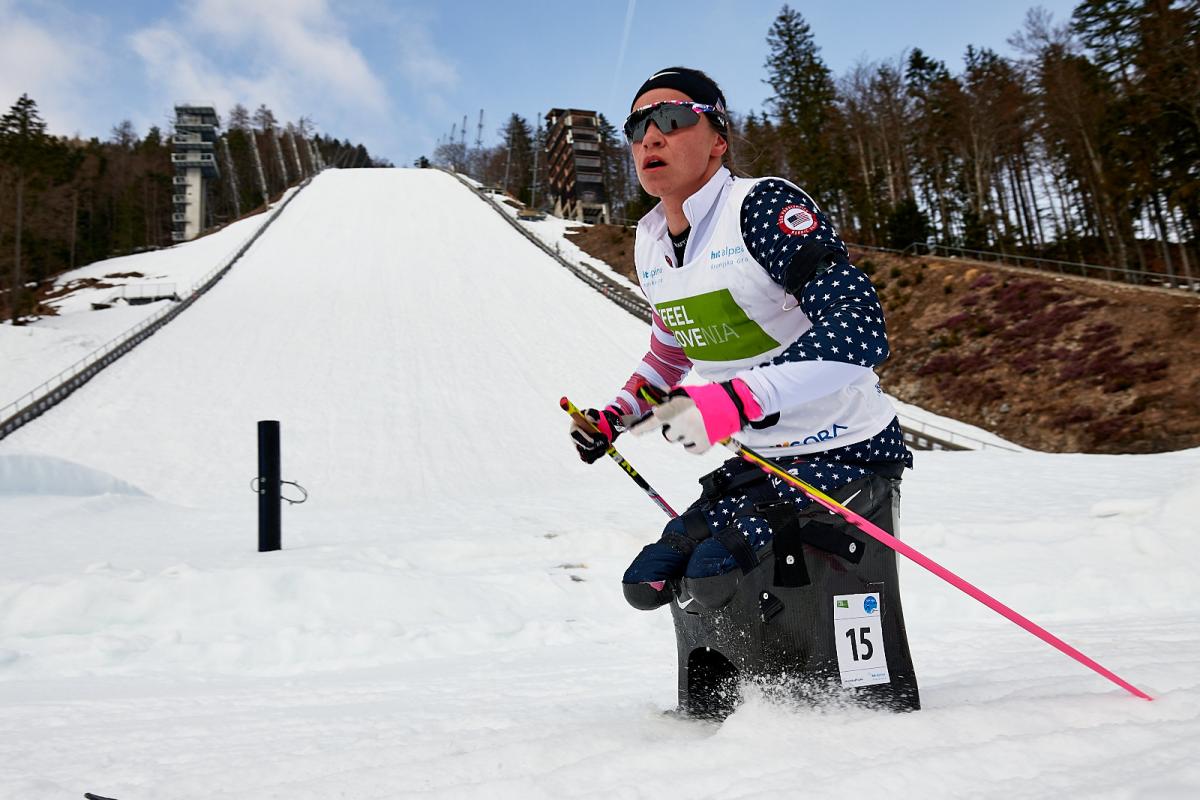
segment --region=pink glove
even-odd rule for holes
[[[682,444],[688,452],[699,454],[706,452],[713,445],[740,431],[749,421],[763,418],[761,407],[744,381],[735,377],[732,381],[674,388],[667,396],[666,401],[629,429],[631,433],[640,436],[660,428],[666,440]]]

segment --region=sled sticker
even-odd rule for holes
[[[890,676],[887,669],[883,640],[879,593],[833,596],[834,636],[842,685],[846,687],[858,687],[890,683]]]

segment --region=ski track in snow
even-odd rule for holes
[[[675,646],[668,612],[638,613],[624,605],[617,583],[628,560],[662,528],[662,514],[612,465],[580,465],[566,440],[561,393],[586,406],[608,400],[646,349],[646,328],[565,272],[450,177],[430,170],[323,172],[210,294],[58,407],[0,444],[0,798],[78,798],[85,790],[126,800],[142,798],[744,798],[865,796],[1182,798],[1200,795],[1200,611],[1190,553],[1200,509],[1200,450],[1142,457],[995,452],[921,454],[903,486],[902,537],[1152,694],[1155,702],[1136,700],[913,565],[901,562],[906,618],[925,709],[905,716],[841,707],[795,708],[750,685],[743,706],[721,726],[663,717],[676,701]],[[284,551],[255,554],[256,419],[282,420],[284,474],[312,492],[310,503],[284,510]],[[721,455],[685,456],[658,442],[622,439],[621,450],[673,504],[684,505]],[[148,253],[126,266],[152,275],[161,253]]]

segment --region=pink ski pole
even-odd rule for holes
[[[993,597],[836,501],[798,478],[791,475],[774,463],[731,439],[722,442],[745,460],[794,486],[831,512],[841,517],[884,545],[903,555],[1050,645],[1139,698],[1153,700],[1151,696],[1131,684],[1086,655]]]

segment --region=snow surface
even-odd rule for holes
[[[566,235],[570,232],[592,226],[588,223],[559,218],[548,214],[543,220],[521,220],[520,224],[569,262],[583,265],[603,274],[618,284],[640,294],[640,285],[619,272],[606,262],[593,256],[581,248]],[[504,201],[503,195],[489,195],[499,208],[510,217],[516,219],[519,209]]]
[[[901,563],[907,621],[925,709],[909,715],[781,705],[748,686],[746,703],[721,726],[664,718],[676,699],[675,651],[669,612],[639,613],[625,606],[617,583],[628,560],[661,529],[663,516],[612,464],[581,465],[566,442],[561,393],[584,405],[607,400],[645,350],[645,327],[548,259],[450,176],[430,170],[356,170],[318,175],[225,279],[177,319],[47,414],[0,443],[0,798],[78,798],[85,790],[125,800],[142,798],[979,797],[1191,798],[1200,793],[1200,613],[1192,555],[1200,510],[1200,450],[1138,457],[1000,452],[922,453],[904,485],[903,537],[1157,697],[1138,701],[911,564]],[[255,420],[281,420],[284,477],[304,484],[312,499],[284,511],[284,551],[256,554]],[[654,440],[621,440],[621,450],[672,503],[683,506],[720,455],[688,456]]]
[[[196,283],[227,261],[269,219],[266,211],[243,218],[203,237],[151,252],[107,259],[68,272],[56,278],[54,289],[73,289],[46,303],[57,310],[57,315],[44,317],[27,325],[13,327],[8,320],[0,324],[0,403],[6,404],[21,397],[148,318],[170,306],[170,300],[130,305],[116,298],[131,297],[188,296]],[[89,278],[109,285],[104,289],[84,285]],[[92,303],[114,303],[110,308],[94,311]],[[271,208],[284,201],[296,189],[290,189]],[[140,279],[128,273],[142,273]]]

